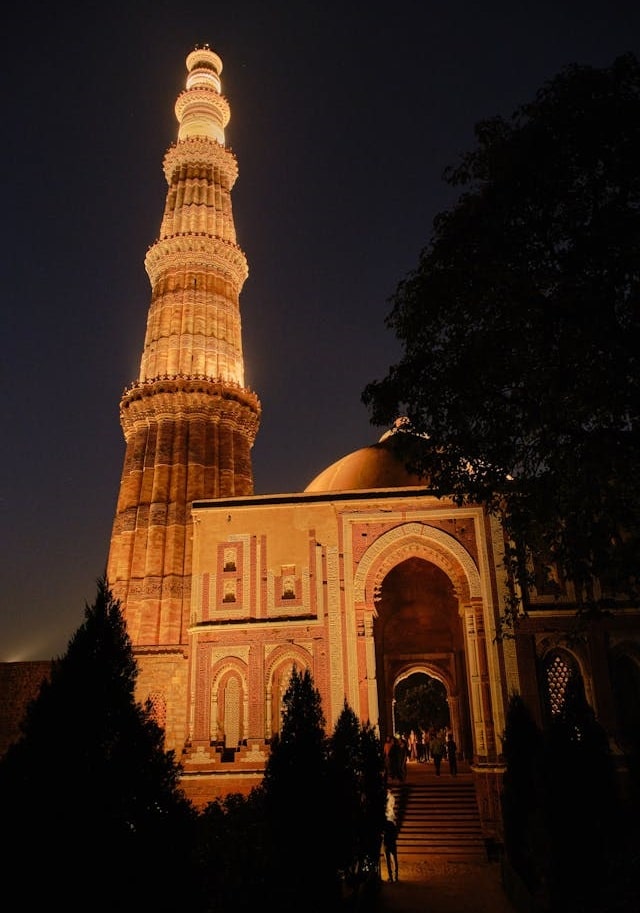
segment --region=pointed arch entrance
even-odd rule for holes
[[[466,754],[471,748],[471,736],[465,654],[464,636],[457,597],[450,577],[438,566],[422,557],[414,556],[403,560],[390,569],[382,581],[377,602],[377,617],[374,621],[374,638],[378,676],[378,695],[382,735],[396,732],[395,705],[397,688],[410,677],[420,673],[439,682],[444,690],[449,711],[449,723],[460,749]],[[436,722],[424,720],[428,727]]]
[[[418,737],[423,733],[427,733],[432,729],[451,728],[451,716],[446,686],[438,675],[431,675],[427,666],[419,664],[401,672],[393,687],[392,716],[394,734],[407,737],[412,729]]]
[[[362,609],[362,630],[371,637],[363,646],[367,662],[367,673],[363,680],[368,692],[370,706],[375,706],[382,736],[389,734],[392,725],[391,704],[394,680],[402,669],[418,662],[428,662],[438,671],[446,685],[452,707],[457,706],[459,729],[455,734],[459,747],[467,758],[482,766],[496,765],[500,751],[498,733],[503,731],[504,705],[497,665],[500,661],[495,646],[494,596],[488,578],[479,571],[487,562],[479,534],[482,518],[480,508],[471,508],[465,523],[472,525],[473,535],[460,523],[461,515],[454,519],[443,512],[437,524],[414,521],[403,523],[382,534],[363,553],[354,577],[355,604]]]
[[[475,635],[473,622],[469,623],[469,613],[481,612],[479,574],[469,553],[457,540],[440,529],[423,523],[412,522],[397,527],[383,536],[364,554],[356,575],[356,588],[361,588],[365,603],[373,606],[371,617],[379,725],[382,737],[393,732],[393,702],[396,683],[414,671],[423,671],[441,682],[446,691],[451,715],[451,723],[459,748],[470,758],[474,750],[470,693],[466,652],[469,648],[468,631]],[[485,741],[482,732],[476,735],[476,743]],[[477,667],[477,655],[473,655],[472,666]],[[477,640],[471,640],[472,648],[476,648]]]

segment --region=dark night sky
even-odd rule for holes
[[[640,4],[635,0],[540,0],[530,3],[461,1],[457,3],[399,0],[388,5],[359,2],[188,2],[132,0],[128,3],[26,4],[14,15],[4,40],[2,285],[3,293],[2,426],[4,430],[0,570],[0,660],[45,659],[64,652],[105,569],[124,452],[118,409],[122,390],[137,377],[150,294],[143,257],[158,235],[166,191],[161,160],[178,133],[173,106],[186,81],[185,57],[196,44],[208,43],[223,58],[222,88],[232,107],[226,138],[240,165],[232,200],[239,244],[248,258],[250,274],[240,298],[247,384],[259,394],[264,412],[253,454],[256,493],[301,491],[316,474],[341,456],[380,438],[359,398],[367,382],[383,377],[400,352],[384,322],[390,297],[429,239],[434,217],[456,199],[441,173],[474,145],[473,126],[483,118],[510,114],[569,62],[607,67],[620,53],[640,53]]]

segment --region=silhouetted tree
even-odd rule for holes
[[[385,801],[382,748],[371,724],[362,725],[346,701],[331,738],[326,737],[320,696],[308,671],[299,672],[294,668],[283,701],[281,732],[274,736],[263,782],[246,797],[235,793],[209,803],[199,816],[197,845],[200,871],[206,886],[206,904],[201,909],[214,911],[231,906],[237,911],[254,910],[256,904],[276,903],[280,910],[306,909],[315,911],[333,909],[340,903],[342,876],[351,871],[353,880],[347,876],[342,901],[357,897],[362,874],[376,871]]]
[[[20,898],[23,906],[33,909],[54,899],[67,911],[93,909],[173,909],[180,898],[189,897],[194,811],[178,786],[180,769],[172,753],[164,750],[164,733],[153,718],[150,708],[141,706],[134,697],[137,668],[118,601],[114,600],[104,579],[100,579],[94,606],[85,606],[85,620],[69,642],[66,654],[53,662],[50,678],[43,682],[38,696],[28,707],[19,740],[11,746],[0,763],[0,813],[6,838],[4,855],[5,889]],[[26,859],[34,867],[31,878],[23,874]]]
[[[330,835],[336,856],[336,865],[347,881],[356,882],[376,873],[380,850],[380,837],[384,821],[386,791],[384,781],[384,760],[379,737],[369,722],[362,724],[346,700],[329,741],[329,769],[334,825]]]
[[[640,897],[637,878],[638,846],[634,827],[625,825],[615,779],[613,762],[606,735],[586,701],[578,695],[569,700],[563,713],[557,715],[543,731],[536,725],[520,695],[512,695],[509,702],[504,739],[505,771],[502,794],[505,849],[509,863],[521,878],[539,908],[550,913],[599,913],[603,910],[619,913],[637,911]]]
[[[611,901],[618,892],[613,874],[618,854],[625,854],[625,837],[619,827],[619,804],[612,757],[607,736],[581,691],[567,700],[565,712],[555,718],[545,732],[548,793],[547,805],[549,822],[548,880],[551,908],[558,911],[574,910],[578,913],[596,913],[611,908]]]
[[[230,794],[210,802],[200,813],[197,824],[197,847],[200,878],[204,886],[202,903],[198,913],[216,913],[221,910],[232,910],[238,913],[253,911],[264,903],[265,898],[276,895],[283,876],[277,858],[271,858],[270,833],[263,788],[259,786],[253,789],[249,795]]]
[[[417,268],[398,285],[387,322],[404,348],[403,356],[383,380],[369,383],[362,396],[376,425],[391,425],[399,414],[407,416],[409,433],[393,436],[411,467],[428,475],[432,488],[461,502],[482,503],[502,520],[510,541],[527,548],[510,550],[506,557],[526,585],[528,548],[541,558],[541,568],[557,566],[562,576],[575,582],[579,601],[596,606],[591,580],[598,578],[631,600],[637,596],[637,569],[640,564],[640,404],[638,362],[640,328],[640,63],[631,53],[615,60],[609,68],[569,65],[508,119],[497,117],[476,124],[477,147],[444,173],[447,184],[464,189],[455,207],[435,218],[432,238],[421,254]]]
[[[359,744],[360,752],[361,785],[362,807],[361,813],[360,842],[363,865],[370,870],[377,871],[380,855],[380,838],[384,821],[386,801],[386,787],[383,750],[378,733],[368,720],[361,724]]]
[[[283,698],[282,726],[273,739],[263,781],[265,809],[270,836],[271,871],[275,881],[272,898],[282,910],[298,910],[303,900],[306,910],[327,910],[337,902],[339,885],[331,843],[335,826],[327,760],[328,748],[320,692],[315,688],[310,670],[298,671],[294,666],[288,687]]]
[[[330,840],[335,856],[336,867],[347,880],[355,878],[359,872],[362,795],[362,768],[360,746],[360,722],[345,698],[343,709],[337,721],[330,739],[328,755],[330,792],[333,809],[333,823],[330,833]]]
[[[503,753],[506,764],[503,780],[502,803],[505,853],[510,864],[533,896],[545,895],[548,844],[547,787],[545,780],[543,736],[520,695],[513,693],[509,699],[503,743]]]

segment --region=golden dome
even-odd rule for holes
[[[361,448],[344,456],[321,472],[306,486],[305,492],[320,492],[391,488],[424,487],[428,484],[427,478],[410,473],[398,455],[394,437],[400,429],[396,426],[392,431],[385,432],[378,443]]]

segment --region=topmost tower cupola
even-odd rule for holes
[[[224,145],[225,139],[224,130],[230,120],[230,110],[228,102],[221,93],[221,82],[220,77],[223,67],[221,58],[206,45],[194,49],[188,56],[186,60],[188,74],[185,89],[178,98],[175,105],[175,113],[179,123],[178,141],[194,137],[207,137]]]

